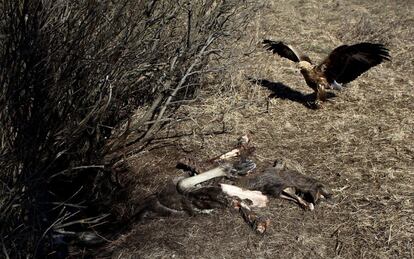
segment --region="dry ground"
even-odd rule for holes
[[[135,168],[128,177],[136,182],[132,199],[139,200],[142,196],[154,191],[167,180],[179,174],[174,168],[178,158],[188,152],[200,158],[208,158],[227,150],[238,136],[251,131],[257,150],[254,160],[262,167],[271,164],[275,158],[284,157],[297,161],[305,168],[307,174],[322,180],[334,190],[333,202],[319,204],[314,212],[305,212],[291,202],[274,199],[263,213],[271,218],[272,224],[268,233],[263,236],[256,236],[238,215],[226,210],[216,211],[212,214],[185,218],[162,218],[143,223],[136,223],[132,230],[111,243],[108,247],[117,258],[414,258],[414,42],[414,1],[329,1],[275,0],[266,2],[264,8],[259,11],[235,50],[240,53],[238,62],[229,68],[230,73],[211,79],[200,101],[182,108],[181,113],[193,119],[167,129],[166,138],[155,141],[151,151],[138,155],[130,161]],[[310,110],[302,103],[311,91],[291,63],[265,52],[259,44],[263,38],[280,39],[293,44],[317,60],[323,58],[331,49],[340,44],[368,40],[387,43],[394,61],[376,67],[353,82],[320,110]],[[270,97],[269,109],[266,113],[266,101]],[[263,81],[248,82],[247,77]]]

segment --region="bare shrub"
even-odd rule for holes
[[[249,2],[229,1],[169,1],[165,0],[139,1],[76,1],[6,0],[0,3],[0,116],[1,122],[0,135],[1,147],[0,234],[4,256],[27,257],[44,256],[49,252],[57,250],[64,254],[66,243],[65,235],[69,229],[71,233],[103,224],[109,217],[111,203],[120,187],[112,176],[113,166],[124,156],[148,143],[166,123],[174,120],[174,112],[183,102],[193,99],[200,85],[201,76],[216,69],[208,65],[208,56],[222,52],[220,44],[227,37],[242,29],[246,19],[242,12],[248,12]],[[146,109],[145,115],[138,120],[132,120],[133,111],[139,107]]]

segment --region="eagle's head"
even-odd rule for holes
[[[312,64],[307,61],[300,61],[298,64],[298,66],[302,73],[302,71],[309,71],[313,69],[313,68]]]

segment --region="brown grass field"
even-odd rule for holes
[[[234,47],[235,59],[227,68],[228,72],[206,78],[201,97],[195,102],[181,107],[179,112],[190,120],[167,127],[163,136],[153,142],[149,151],[137,155],[130,160],[133,170],[123,177],[133,183],[131,203],[139,200],[179,174],[175,166],[178,159],[188,153],[201,159],[210,158],[231,148],[238,136],[250,132],[257,150],[254,159],[261,169],[271,164],[278,156],[297,161],[305,170],[306,174],[321,180],[333,190],[334,196],[331,201],[320,203],[313,212],[305,211],[291,202],[274,198],[261,213],[271,219],[270,229],[265,235],[259,236],[252,232],[239,215],[225,209],[215,211],[211,214],[182,218],[161,218],[135,224],[131,230],[109,244],[104,254],[111,253],[113,258],[414,258],[414,252],[414,14],[414,2],[407,0],[328,1],[268,0],[252,20],[245,34]],[[265,38],[285,41],[310,55],[315,60],[323,59],[335,46],[363,41],[382,42],[390,49],[392,60],[372,69],[350,84],[344,91],[338,92],[319,110],[308,109],[304,104],[312,90],[308,88],[299,72],[291,62],[266,52],[259,43]]]

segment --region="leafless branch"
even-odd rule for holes
[[[208,66],[210,55],[225,57],[224,40],[242,27],[237,14],[246,10],[247,1],[180,1],[154,0],[99,1],[5,0],[0,3],[0,133],[1,201],[0,206],[1,216],[0,236],[9,236],[3,251],[7,258],[11,251],[18,251],[16,257],[25,257],[37,247],[39,254],[50,252],[42,249],[53,249],[52,234],[55,225],[68,219],[67,207],[76,212],[69,213],[74,221],[82,221],[80,211],[87,213],[87,219],[96,216],[96,210],[83,210],[92,206],[99,211],[111,211],[111,201],[117,200],[119,185],[113,179],[113,167],[125,161],[125,157],[145,146],[165,125],[182,121],[176,112],[180,105],[194,101],[206,73],[221,71],[221,67]],[[134,111],[144,111],[140,119],[135,119]],[[56,217],[56,204],[61,211]]]

